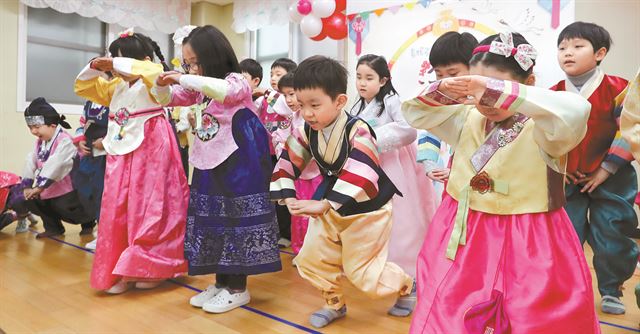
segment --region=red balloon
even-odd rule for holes
[[[336,40],[340,40],[346,38],[348,33],[346,17],[344,14],[336,10],[331,16],[322,19],[323,25],[323,31],[326,35],[332,39]]]
[[[317,36],[311,37],[309,38],[315,41],[319,41],[324,40],[327,36],[326,32],[324,27],[326,27],[323,24],[323,28],[321,32]]]
[[[346,9],[346,0],[337,0],[335,1],[336,5],[336,12],[341,12]]]

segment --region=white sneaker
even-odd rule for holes
[[[125,292],[130,289],[130,285],[129,282],[127,282],[120,280],[110,288],[104,291],[109,294],[120,294]]]
[[[205,303],[214,297],[223,290],[225,289],[223,288],[218,288],[214,285],[209,285],[207,288],[198,294],[190,298],[190,305],[197,307],[202,308]]]
[[[291,241],[285,238],[280,238],[277,243],[280,248],[286,248],[290,247],[291,243]]]
[[[29,230],[29,226],[26,219],[19,219],[17,227],[15,231],[17,233],[23,233],[28,231]]]
[[[97,240],[98,240],[97,238],[92,241],[86,244],[85,243],[85,248],[88,249],[92,250],[96,250],[97,244]]]
[[[247,304],[250,302],[250,295],[248,290],[238,293],[230,293],[228,289],[224,289],[216,295],[211,299],[209,301],[205,302],[202,308],[205,311],[211,313],[223,313],[234,309]]]

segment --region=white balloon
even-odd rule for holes
[[[314,0],[312,4],[312,10],[310,14],[320,18],[325,18],[330,16],[334,13],[336,6],[335,0]]]
[[[288,10],[289,16],[292,21],[299,24],[303,17],[303,15],[298,12],[296,4],[294,3],[295,4],[290,5]]]
[[[301,31],[308,37],[314,37],[320,34],[322,30],[323,26],[321,19],[313,15],[309,14],[302,18],[300,25]]]

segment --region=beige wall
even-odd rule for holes
[[[222,6],[204,2],[199,2],[192,5],[191,18],[191,24],[199,26],[210,24],[221,30],[229,40],[239,60],[246,58],[249,50],[245,50],[245,43],[244,34],[236,34],[231,27],[233,20],[233,4]]]
[[[0,56],[0,170],[20,173],[22,168],[25,155],[32,147],[35,138],[28,133],[21,114],[17,112],[16,89],[17,75],[18,21],[18,0],[0,0],[0,44],[2,48]],[[629,78],[634,75],[640,64],[640,46],[637,42],[640,31],[640,0],[611,0],[606,2],[593,0],[576,0],[576,19],[598,23],[609,30],[616,44],[602,65],[605,72]],[[197,3],[192,6],[192,23],[196,25],[213,24],[226,34],[240,59],[246,53],[243,35],[234,33],[231,28],[233,5],[221,6],[205,3]],[[72,126],[77,126],[77,117],[70,117]]]
[[[576,0],[576,11],[575,15],[576,21],[592,22],[603,26],[609,31],[614,43],[610,52],[602,63],[601,66],[605,73],[620,76],[629,79],[633,77],[640,66],[640,25],[640,0]]]

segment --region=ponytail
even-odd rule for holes
[[[171,70],[169,66],[167,65],[164,57],[158,44],[154,41],[150,39],[154,52],[160,61],[165,71],[169,71]]]

